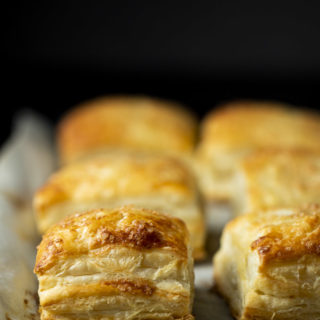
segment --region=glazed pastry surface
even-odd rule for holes
[[[115,149],[128,149],[164,153],[181,154],[190,154],[194,148],[196,132],[196,122],[194,118],[191,114],[178,104],[171,102],[143,97],[101,97],[83,104],[72,111],[60,122],[58,133],[58,141],[60,158],[62,163],[68,163],[95,153],[107,153]]]
[[[241,164],[236,177],[234,197],[234,205],[237,214],[255,211],[261,208],[270,208],[282,206],[302,206],[311,203],[320,203],[320,152],[315,152],[302,149],[298,150],[266,150],[254,153],[245,159]]]
[[[193,296],[193,265],[188,233],[184,223],[180,220],[157,213],[153,211],[126,206],[118,209],[96,210],[66,218],[65,220],[49,229],[38,248],[35,270],[39,280],[39,290],[41,319],[120,319],[192,319],[191,313]]]
[[[319,205],[311,205],[304,208],[283,208],[264,210],[240,216],[229,223],[223,233],[220,249],[214,258],[214,275],[217,288],[229,303],[235,317],[242,320],[257,319],[265,320],[270,319],[278,320],[301,319],[310,320],[320,318],[320,302],[319,298],[320,290],[320,209]]]
[[[220,200],[229,200],[233,192],[233,182],[235,170],[244,157],[257,150],[273,148],[282,149],[288,149],[303,148],[307,150],[320,150],[320,115],[311,112],[295,109],[291,106],[275,102],[243,101],[236,101],[225,105],[210,113],[205,119],[202,126],[201,141],[196,153],[196,165],[201,186],[207,199]]]
[[[130,204],[141,207],[153,209],[183,219],[187,225],[191,236],[191,242],[194,249],[194,255],[199,258],[203,256],[205,232],[204,219],[194,178],[184,164],[177,160],[166,156],[145,155],[133,153],[117,154],[113,155],[96,157],[64,167],[54,174],[42,188],[35,194],[34,205],[39,230],[42,234],[51,226],[71,214],[97,208],[110,208]]]

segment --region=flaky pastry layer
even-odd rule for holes
[[[51,226],[71,214],[97,208],[112,208],[130,204],[144,208],[148,208],[180,218],[184,220],[190,232],[195,255],[199,257],[203,256],[204,237],[205,237],[204,219],[201,208],[197,189],[194,178],[187,168],[177,160],[164,156],[155,156],[132,153],[125,153],[109,156],[101,156],[64,167],[54,174],[49,180],[36,194],[34,198],[34,206],[39,230],[42,234]]]
[[[298,110],[284,104],[273,102],[240,101],[227,104],[210,113],[205,119],[202,126],[201,141],[197,151],[196,158],[200,182],[205,195],[209,199],[230,199],[235,170],[242,159],[253,151],[260,149],[271,148],[304,148],[310,150],[319,150],[320,132],[320,116],[310,112]]]
[[[233,200],[236,213],[241,214],[258,210],[262,208],[269,208],[285,206],[301,206],[312,203],[320,203],[320,152],[315,152],[303,149],[297,149],[295,150],[266,150],[254,153],[243,161],[236,175],[235,189]]]
[[[179,105],[175,103],[144,97],[101,97],[83,104],[72,111],[60,122],[58,133],[58,139],[60,158],[63,163],[71,162],[89,154],[113,148],[119,148],[157,152],[174,153],[182,153],[187,154],[192,152],[194,146],[196,131],[196,122],[192,115]]]
[[[307,320],[316,319],[320,316],[320,303],[318,298],[320,293],[320,206],[315,205],[300,209],[293,209],[287,208],[267,210],[248,214],[237,218],[228,224],[224,230],[220,249],[214,258],[214,275],[218,290],[227,299],[236,318],[241,320],[256,319],[266,320],[271,319],[303,319]]]
[[[87,213],[72,216],[50,229],[43,238],[38,250],[35,271],[39,280],[39,292],[41,311],[41,319],[174,319],[192,319],[191,312],[193,296],[193,262],[187,229],[182,221],[148,210],[131,207],[124,207],[119,209],[107,210],[95,210]]]

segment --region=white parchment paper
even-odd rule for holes
[[[31,204],[33,194],[37,188],[41,186],[48,176],[54,170],[56,161],[52,143],[50,126],[41,118],[30,112],[26,112],[18,117],[12,136],[2,149],[0,155],[0,320],[5,320],[39,319],[37,301],[37,282],[32,270],[34,265],[36,250],[36,246],[40,240],[36,230]],[[197,320],[232,320],[225,302],[212,290],[213,284],[212,276],[213,272],[212,256],[218,247],[221,228],[230,216],[229,210],[224,206],[215,206],[206,208],[208,232],[207,243],[208,259],[204,262],[195,264],[195,297],[193,313]]]
[[[43,183],[54,167],[54,155],[52,146],[50,142],[50,130],[48,124],[40,118],[29,112],[25,112],[17,118],[12,136],[2,149],[0,155],[0,319],[20,320],[25,319],[38,319],[37,302],[37,284],[36,279],[32,271],[35,259],[36,247],[39,241],[39,237],[36,231],[34,219],[31,207],[32,196],[35,190]]]

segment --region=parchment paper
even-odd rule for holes
[[[31,208],[32,196],[36,189],[41,186],[48,176],[54,170],[56,161],[51,136],[50,126],[41,118],[31,112],[25,112],[17,118],[12,136],[2,149],[0,155],[0,319],[6,320],[39,319],[37,301],[37,282],[32,270],[33,270],[37,244],[41,241],[36,231],[34,219]],[[207,227],[208,225],[207,248],[208,256],[207,261],[195,264],[195,297],[193,313],[197,320],[232,320],[225,302],[214,292],[212,276],[213,272],[212,261],[212,255],[218,248],[221,229],[230,216],[230,210],[224,205],[206,207]]]
[[[31,208],[32,196],[36,188],[41,185],[53,170],[54,160],[53,148],[50,142],[50,130],[48,124],[42,119],[30,112],[25,112],[17,118],[12,136],[2,149],[0,155],[0,319],[7,320],[38,319],[37,292],[37,283],[33,271],[36,249],[39,239],[35,226],[33,214]]]

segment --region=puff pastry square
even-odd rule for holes
[[[320,152],[314,152],[300,149],[302,150],[266,150],[254,153],[243,161],[236,175],[235,189],[233,201],[236,214],[241,214],[254,211],[260,208],[270,208],[282,206],[300,206],[312,203],[320,203]]]
[[[49,180],[36,194],[34,198],[34,205],[39,231],[43,234],[50,226],[71,214],[92,209],[117,207],[130,204],[159,211],[182,219],[186,224],[191,235],[191,241],[194,251],[194,257],[201,258],[204,254],[204,248],[205,233],[204,218],[200,204],[198,192],[194,178],[186,166],[179,161],[168,156],[145,155],[133,153],[124,153],[113,155],[95,157],[66,166],[52,176]]]
[[[270,209],[241,216],[230,222],[226,227],[223,233],[220,249],[214,258],[214,275],[217,288],[229,303],[232,311],[237,319],[246,320],[252,319],[259,320],[311,320],[320,319],[320,207],[315,205],[300,209],[290,209],[286,208]]]
[[[39,291],[41,320],[57,319],[59,320],[76,319],[105,320],[158,319],[194,319],[191,315],[193,296],[193,263],[187,229],[181,220],[160,214],[149,210],[130,207],[123,207],[118,209],[96,210],[71,216],[49,229],[39,246],[34,270],[39,280]]]
[[[233,192],[233,182],[235,170],[243,158],[252,152],[262,148],[302,148],[314,150],[319,150],[320,132],[320,116],[306,111],[294,109],[290,106],[278,103],[273,103],[249,101],[240,101],[227,104],[210,113],[205,119],[202,128],[202,136],[201,141],[196,153],[196,166],[199,176],[199,181],[205,196],[208,200],[230,200]]]
[[[190,155],[194,148],[196,133],[196,120],[188,111],[178,104],[172,102],[144,97],[101,97],[83,104],[73,110],[61,121],[58,131],[58,144],[61,163],[68,163],[98,153],[106,153],[115,149],[125,149],[174,154]]]

